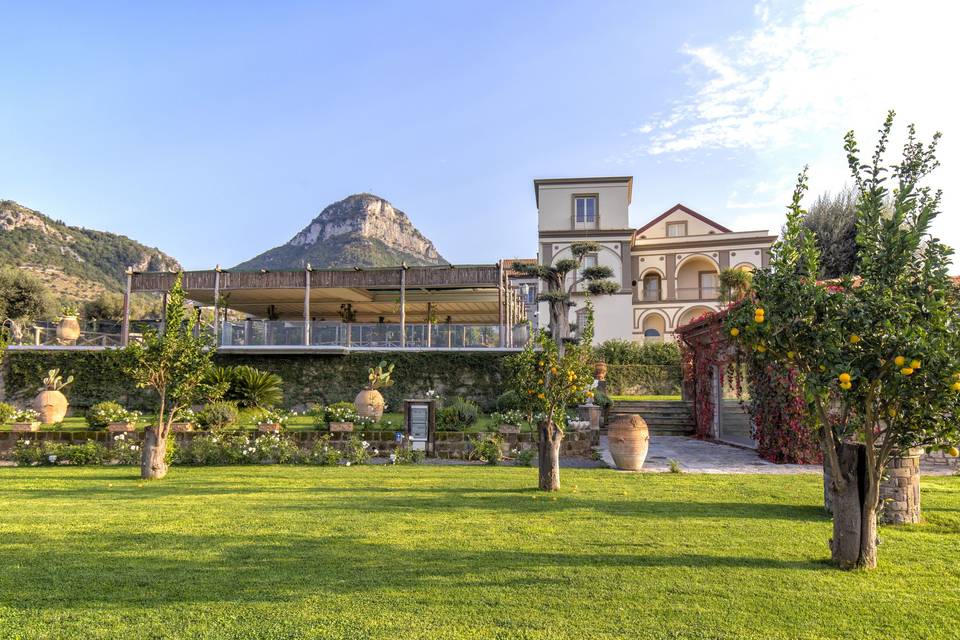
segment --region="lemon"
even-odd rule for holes
[[[907,359],[903,356],[896,356],[894,359],[894,363],[899,367],[903,367]]]
[[[910,367],[904,367],[900,369],[900,371],[902,375],[907,376],[911,375],[914,371],[914,369]]]
[[[739,335],[740,331],[737,327],[735,327],[730,330],[730,335],[734,337],[736,337]]]
[[[787,358],[791,360],[793,359],[795,354],[794,353],[793,351],[788,351],[787,354]]]
[[[850,336],[849,340],[851,344],[855,344],[859,343],[861,339],[859,335],[854,334]]]
[[[763,345],[761,344],[756,346],[756,351],[760,353],[764,353],[766,351],[766,347]]]
[[[848,383],[851,381],[851,377],[849,373],[844,372],[839,375],[838,378],[841,383]]]
[[[888,414],[890,418],[896,417],[897,413],[896,411],[893,407],[889,407],[887,411]]]
[[[913,359],[910,364],[910,368],[917,369],[921,368],[921,361],[917,359]]]
[[[849,390],[852,386],[853,385],[849,382],[840,382],[840,387],[845,390]]]
[[[960,456],[960,450],[958,450],[958,448],[954,446],[955,447],[950,447],[947,452],[950,456],[956,457]]]
[[[764,315],[765,312],[763,308],[759,308],[755,309],[755,315]]]
[[[955,392],[956,391],[960,392],[960,381],[959,381],[952,383],[952,388]]]
[[[754,319],[756,323],[760,324],[764,322],[764,316],[760,315],[756,315]]]

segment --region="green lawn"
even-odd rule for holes
[[[844,573],[825,565],[830,524],[820,507],[820,480],[812,476],[627,475],[607,470],[564,470],[564,489],[554,497],[532,490],[536,471],[523,468],[433,467],[266,467],[175,468],[164,482],[141,483],[131,468],[0,468],[0,637],[9,638],[726,638],[957,638],[960,602],[960,478],[929,478],[923,482],[926,525],[882,529],[881,567],[873,573]]]

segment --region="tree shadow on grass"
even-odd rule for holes
[[[550,570],[561,569],[568,580],[582,580],[586,587],[599,570],[668,572],[673,569],[713,571],[742,570],[775,571],[821,571],[822,563],[800,560],[691,553],[643,553],[549,552],[508,549],[461,550],[440,547],[409,549],[405,544],[377,544],[347,536],[320,538],[296,536],[266,541],[254,535],[227,537],[193,535],[135,536],[107,533],[95,544],[84,544],[82,549],[63,547],[62,543],[41,540],[16,550],[16,564],[0,560],[0,603],[21,609],[72,609],[103,605],[157,606],[176,603],[274,603],[294,601],[310,596],[348,596],[370,592],[436,590],[445,582],[474,589],[556,587]],[[190,559],[181,557],[193,549]]]

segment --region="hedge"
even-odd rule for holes
[[[430,388],[447,397],[462,396],[478,403],[486,410],[494,409],[497,395],[503,392],[506,376],[503,352],[360,352],[348,354],[314,354],[264,355],[217,354],[217,364],[228,366],[245,364],[276,373],[284,380],[284,406],[291,409],[314,402],[327,403],[353,399],[366,380],[368,369],[384,359],[397,365],[394,372],[395,385],[383,391],[386,401],[394,408],[399,408],[401,399],[420,396]],[[73,409],[84,409],[100,401],[115,400],[132,409],[150,410],[151,398],[146,392],[136,389],[120,371],[113,351],[8,351],[2,367],[1,399],[23,403],[35,395],[46,372],[52,368],[60,368],[65,375],[75,375],[75,383],[66,390]]]

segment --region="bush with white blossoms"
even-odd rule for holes
[[[142,415],[137,411],[129,411],[124,407],[118,403],[110,401],[104,401],[94,405],[87,411],[86,418],[89,425],[94,428],[106,428],[109,424],[116,423],[136,423]]]
[[[25,409],[19,409],[15,411],[10,419],[10,422],[15,423],[31,423],[39,421],[39,413],[33,409],[27,408]]]
[[[271,409],[263,412],[257,422],[257,426],[264,425],[268,425],[279,424],[281,427],[286,425],[292,416],[297,415],[295,412],[287,411],[280,409]]]
[[[372,455],[369,442],[363,440],[357,436],[353,436],[347,441],[343,456],[346,466],[355,465],[362,465],[368,463]]]
[[[135,465],[140,463],[141,457],[141,448],[138,440],[127,436],[127,433],[119,433],[113,437],[113,445],[111,451],[111,456],[118,464]]]
[[[330,434],[325,434],[315,440],[312,448],[305,457],[306,462],[323,466],[333,466],[339,464],[341,457],[341,453],[333,446]]]
[[[495,412],[491,414],[491,418],[494,424],[499,425],[503,424],[521,427],[526,421],[526,415],[521,411],[513,409],[501,412]]]
[[[175,417],[174,422],[196,424],[197,422],[197,415],[195,411],[189,407],[185,407],[178,410]]]

